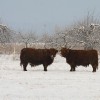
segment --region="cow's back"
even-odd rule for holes
[[[23,65],[23,70],[26,71],[27,69],[26,68],[28,64],[28,62],[31,66],[35,66],[38,65],[43,64],[44,68],[44,71],[47,71],[47,66],[53,63],[54,58],[56,54],[58,51],[55,49],[39,49],[29,48],[25,48],[21,50],[20,59],[20,64]]]
[[[22,61],[26,61],[30,63],[38,64],[42,63],[40,64],[47,62],[45,61],[49,62],[52,62],[53,59],[52,58],[54,55],[54,58],[57,52],[57,50],[53,49],[40,49],[28,48],[24,48],[21,50],[20,59]]]
[[[23,60],[24,59],[28,61],[29,62],[31,62],[36,63],[34,62],[39,63],[36,61],[43,61],[46,57],[47,55],[48,57],[48,51],[43,49],[39,49],[29,48],[24,48],[21,50],[20,59]]]
[[[76,65],[81,65],[86,66],[90,64],[94,65],[94,63],[97,67],[98,65],[98,54],[96,50],[77,50],[65,49],[66,48],[62,49],[62,56],[66,58],[67,63],[72,64],[74,63]]]

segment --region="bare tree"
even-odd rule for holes
[[[40,42],[44,44],[44,48],[47,48],[47,46],[49,38],[49,34],[48,33],[44,33],[41,37]]]
[[[19,32],[18,38],[19,36],[19,41],[20,43],[24,43],[25,44],[25,48],[27,48],[29,44],[31,44],[35,42],[36,40],[35,34],[31,32],[29,33],[23,33]]]

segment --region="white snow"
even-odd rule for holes
[[[48,71],[46,72],[43,71],[43,67],[42,65],[31,68],[29,64],[27,68],[29,70],[26,72],[24,72],[20,66],[20,62],[19,59],[15,60],[13,60],[13,56],[11,55],[0,55],[0,100],[100,100],[100,67],[95,74],[92,71],[92,67],[90,66],[86,68],[81,66],[77,67],[75,72],[70,72],[70,66],[66,63],[65,59],[58,55],[56,57],[53,64],[49,66],[48,67]]]

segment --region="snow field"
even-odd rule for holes
[[[31,68],[29,64],[27,68],[29,70],[26,72],[24,72],[20,66],[19,56],[16,57],[18,58],[17,60],[13,60],[13,56],[11,55],[0,55],[0,100],[100,100],[100,67],[95,74],[92,71],[92,67],[90,66],[86,68],[81,66],[80,66],[76,68],[76,72],[70,72],[70,66],[66,63],[65,59],[58,55],[56,57],[53,64],[49,66],[48,67],[48,71],[46,72],[43,71],[43,66],[41,65],[34,67]]]

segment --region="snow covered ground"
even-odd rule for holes
[[[26,72],[22,71],[22,69],[20,66],[20,64],[19,59],[15,60],[13,60],[13,56],[11,55],[0,55],[0,100],[100,100],[100,67],[95,74],[92,71],[92,67],[90,66],[86,68],[81,66],[76,69],[76,72],[70,72],[70,67],[67,63],[66,65],[65,59],[57,55],[52,65],[48,66],[48,71],[46,72],[43,71],[43,67],[42,65],[35,67],[31,68],[29,64],[28,67],[28,71]]]

